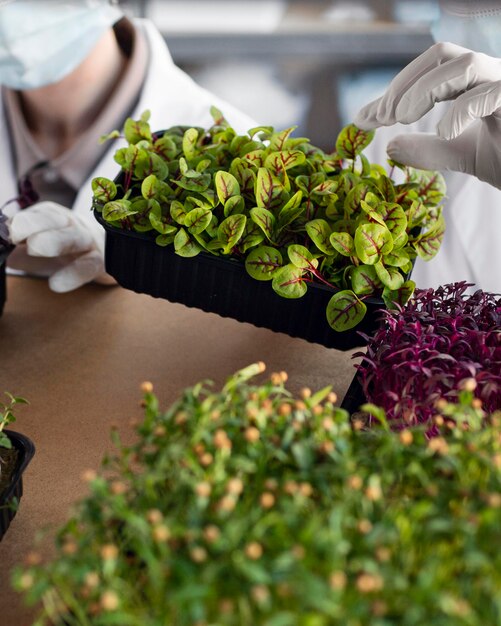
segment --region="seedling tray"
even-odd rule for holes
[[[341,404],[341,408],[345,409],[351,414],[358,412],[361,405],[367,402],[360,380],[360,376],[357,372],[350,384]]]
[[[6,265],[5,261],[0,262],[0,315],[2,315],[6,299]]]
[[[0,250],[0,316],[2,315],[5,303],[7,298],[6,291],[6,261],[9,254],[13,250],[14,246],[10,246],[6,248],[4,246]]]
[[[384,308],[384,302],[378,298],[371,298],[364,301],[367,306],[367,314],[357,328],[340,333],[333,330],[328,324],[325,311],[334,291],[323,285],[309,284],[307,293],[300,299],[287,299],[277,295],[268,281],[257,281],[248,275],[242,262],[203,253],[191,258],[185,258],[176,254],[172,246],[164,247],[158,246],[150,234],[120,229],[109,225],[96,210],[95,217],[102,224],[106,231],[105,262],[106,270],[122,287],[135,291],[234,319],[336,349],[345,350],[365,345],[366,341],[360,335],[358,330],[370,336],[379,325],[380,309]]]
[[[32,458],[35,452],[35,447],[32,441],[24,435],[10,430],[5,431],[9,437],[13,445],[18,451],[17,465],[13,474],[9,486],[0,493],[0,541],[1,541],[17,511],[23,492],[23,484],[22,475]]]

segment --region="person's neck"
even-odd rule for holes
[[[111,28],[98,42],[89,56],[72,72],[57,83],[40,88],[26,91],[20,93],[22,107],[26,122],[35,140],[49,158],[55,158],[73,145],[78,138],[93,122],[102,110],[121,77],[127,61],[117,42],[114,32]]]

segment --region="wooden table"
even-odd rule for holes
[[[109,433],[112,424],[117,424],[125,440],[132,435],[129,424],[131,418],[141,417],[139,384],[144,380],[152,380],[162,407],[166,408],[187,385],[209,378],[220,384],[235,370],[261,359],[267,364],[268,372],[286,370],[289,374],[289,389],[295,393],[305,385],[315,390],[330,384],[341,399],[355,371],[351,355],[266,330],[114,287],[87,286],[68,294],[53,294],[44,280],[9,276],[7,283],[8,298],[0,324],[0,390],[28,398],[30,405],[19,409],[15,429],[29,436],[38,449],[24,476],[25,491],[19,511],[0,545],[0,626],[29,626],[35,612],[24,607],[21,598],[10,589],[9,572],[14,565],[23,561],[40,529],[60,524],[67,518],[69,507],[87,490],[80,476],[86,468],[97,468],[104,453],[111,448]],[[50,553],[51,537],[49,529],[42,550]]]

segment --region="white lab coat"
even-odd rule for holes
[[[144,33],[149,49],[149,63],[145,80],[136,109],[130,116],[137,119],[145,109],[151,110],[150,125],[153,130],[161,130],[177,124],[209,127],[213,122],[210,112],[212,104],[220,109],[229,122],[238,132],[243,133],[257,124],[252,119],[194,82],[188,75],[175,65],[162,36],[150,21],[143,19],[136,19],[133,24]],[[113,157],[116,150],[126,144],[121,140],[110,141],[110,146],[76,196],[72,209],[83,217],[91,230],[101,242],[102,252],[104,252],[104,231],[95,219],[91,211],[92,197],[91,181],[96,175],[113,179],[120,169]],[[6,118],[1,101],[0,104],[0,206],[17,195],[15,174]],[[16,269],[25,269],[31,273],[48,276],[62,264],[56,259],[44,259],[28,258],[19,245],[9,260]],[[12,215],[12,204],[7,212]]]
[[[500,243],[501,223],[501,191],[494,187],[469,175],[451,171],[443,173],[447,186],[447,196],[444,201],[444,215],[446,223],[446,231],[440,251],[431,261],[426,262],[417,258],[412,276],[418,287],[425,288],[431,287],[435,288],[442,284],[465,280],[486,291],[501,293],[501,247]],[[366,151],[367,157],[373,162],[384,164],[387,158],[386,147],[389,141],[397,135],[412,132],[434,132],[437,124],[445,112],[448,103],[443,103],[435,106],[433,110],[416,123],[409,125],[398,124],[388,127],[379,128],[373,141]]]

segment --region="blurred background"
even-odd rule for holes
[[[308,137],[315,144],[326,150],[332,150],[339,128],[350,121],[361,106],[382,93],[389,80],[406,64],[431,44],[430,25],[438,15],[438,0],[155,0],[122,0],[121,4],[129,14],[151,18],[163,34],[175,61],[201,84],[249,114],[259,123],[272,125],[279,129],[297,125],[296,134]]]

